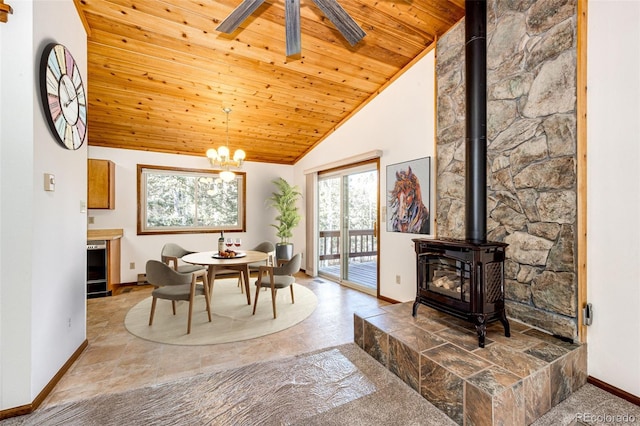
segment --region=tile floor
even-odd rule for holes
[[[147,286],[111,297],[87,300],[87,337],[89,345],[40,406],[45,407],[107,393],[118,392],[164,382],[187,376],[246,365],[254,362],[296,355],[327,347],[353,342],[354,330],[353,312],[378,308],[389,304],[370,296],[341,286],[332,282],[299,274],[297,282],[310,288],[318,297],[318,306],[311,316],[297,325],[281,332],[242,342],[201,346],[180,346],[155,343],[143,340],[130,334],[124,327],[124,319],[129,309],[150,294],[151,288]]]

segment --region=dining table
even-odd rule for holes
[[[247,299],[247,303],[251,306],[251,299],[249,281],[250,283],[250,275],[249,266],[251,263],[266,262],[268,258],[268,254],[264,252],[249,250],[247,251],[237,251],[238,255],[234,257],[226,258],[220,257],[219,252],[215,251],[196,252],[183,256],[182,260],[187,263],[198,265],[206,266],[208,271],[207,274],[208,282],[211,290],[213,285],[216,274],[222,271],[226,274],[228,270],[234,271],[238,271],[243,282]],[[208,291],[210,295],[213,291]]]

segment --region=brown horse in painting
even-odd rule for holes
[[[425,234],[429,233],[429,209],[423,204],[419,181],[416,175],[412,171],[410,166],[406,171],[402,170],[396,172],[396,180],[394,188],[390,193],[391,221],[393,231],[400,232]]]

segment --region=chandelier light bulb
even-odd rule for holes
[[[228,147],[224,146],[222,146],[218,148],[218,155],[220,159],[221,162],[224,162],[228,160],[229,158],[229,151]]]
[[[220,173],[220,178],[225,182],[230,182],[234,180],[235,178],[235,173],[229,170],[225,170],[221,172]]]

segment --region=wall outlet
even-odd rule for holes
[[[130,262],[129,269],[131,270],[135,269],[135,262]]]
[[[95,217],[93,216],[89,216],[88,219],[88,224],[94,224],[95,222]]]
[[[400,275],[396,275],[396,276],[395,280],[396,284],[401,284],[401,277]]]
[[[69,316],[68,321],[68,328],[71,328],[71,319]]]

